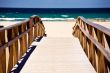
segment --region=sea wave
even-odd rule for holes
[[[75,21],[77,19],[73,18],[41,18],[41,20],[46,21]],[[22,21],[27,19],[29,18],[0,18],[0,21]],[[91,18],[93,19],[89,18],[88,19],[88,20],[97,21],[110,21],[110,18],[105,18],[107,19],[103,18]]]
[[[73,18],[41,18],[41,20],[46,21],[59,21],[72,20],[76,20]],[[0,18],[0,21],[21,21],[29,18]]]
[[[63,17],[70,17],[67,15],[60,15]]]
[[[73,18],[41,18],[41,20],[46,21],[59,21],[72,20],[76,20]]]
[[[28,18],[0,18],[0,21],[21,21],[26,19]]]

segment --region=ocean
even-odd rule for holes
[[[82,16],[88,19],[103,20],[105,20],[110,21],[110,8],[0,8],[0,21],[21,21],[26,19],[33,15],[37,15],[40,16],[42,20],[49,21],[54,21],[59,20],[57,21],[70,20],[75,20],[78,16]]]

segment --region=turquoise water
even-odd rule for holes
[[[28,18],[33,15],[37,15],[41,17],[43,21],[44,20],[73,20],[77,18],[78,16],[82,16],[88,19],[101,19],[110,20],[110,9],[105,9],[107,10],[101,9],[97,10],[99,9],[19,9],[21,8],[18,9],[15,8],[13,9],[8,8],[8,9],[3,8],[5,9],[0,9],[0,21],[19,21],[24,20]]]

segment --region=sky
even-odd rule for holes
[[[110,8],[110,0],[0,0],[0,7],[8,7],[11,8],[9,7],[18,8]]]

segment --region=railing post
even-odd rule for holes
[[[95,52],[94,48],[96,47],[94,45],[91,40],[90,42],[89,55],[89,59],[92,64],[96,70],[96,63]],[[94,37],[93,29],[95,29],[91,26],[89,26],[89,34]]]
[[[87,37],[87,56],[89,59],[89,41]]]
[[[39,17],[38,16],[35,18],[35,22],[37,22],[36,31],[35,33],[37,38],[38,37],[40,36],[40,27],[41,29],[40,25],[40,21],[41,21]]]
[[[84,50],[87,56],[88,53],[87,44],[87,38],[84,34]],[[86,32],[86,23],[84,23],[84,29]]]
[[[39,23],[39,36],[41,36],[41,25]]]
[[[36,18],[33,19],[35,20],[34,23],[35,21],[34,28],[34,40],[38,35],[38,22],[36,22]]]
[[[6,73],[6,52],[5,48],[3,49],[0,48],[0,73]],[[0,30],[0,46],[1,46],[6,43],[5,40],[6,42],[5,35],[5,30]],[[4,26],[0,27],[1,28]]]
[[[15,61],[15,65],[16,64],[19,58],[18,55],[18,49],[19,51],[18,45],[18,41],[19,40],[15,41],[15,50],[14,48],[15,53],[14,51],[15,57],[14,55],[15,59],[14,57]],[[13,28],[14,36],[17,37],[18,35],[18,26],[17,26]]]
[[[77,38],[78,36],[80,43],[81,41],[81,44],[84,49],[84,50],[86,53],[91,63],[97,72],[98,73],[109,73],[110,71],[110,43],[109,45],[110,39],[110,29],[108,29],[102,26],[95,23],[90,22],[84,18],[82,17],[78,17],[78,20],[77,18],[76,23],[80,23],[77,25],[75,25],[73,30],[74,30],[73,32],[76,37],[76,32],[77,34]]]
[[[91,58],[92,56],[91,62],[93,66],[95,69],[96,70],[97,70],[96,65],[96,58],[95,51],[96,47],[91,41],[90,45],[91,49],[90,47],[91,51],[91,56],[92,54]],[[93,35],[96,35],[94,28],[95,27],[91,27],[91,34],[94,38],[95,36]]]
[[[28,34],[28,48],[30,46],[34,38],[33,35],[33,19],[31,18],[29,22],[29,26],[30,30]]]
[[[45,32],[44,34],[45,31],[43,30],[45,29],[43,24],[44,23],[40,22],[41,26],[41,36],[44,36]]]
[[[109,45],[110,41],[110,36],[107,35],[103,33],[102,37],[103,35],[102,44],[104,45],[105,49],[108,49],[109,51],[110,47],[110,43]],[[109,69],[109,73],[110,71],[110,62],[105,59],[106,64],[108,69]]]
[[[80,38],[79,38],[81,45],[83,45],[82,42],[82,31],[80,29]],[[82,28],[82,20],[80,20],[80,25]]]
[[[26,51],[27,49],[27,39],[26,35],[23,35],[20,39],[20,59]],[[19,26],[19,34],[21,34],[26,31],[26,23],[23,23],[23,24]]]
[[[9,61],[8,65],[9,63],[8,68],[8,72],[10,72],[13,67],[15,63],[15,57],[16,59],[15,55],[15,51],[16,47],[15,49],[15,43],[13,43],[13,44],[9,46]],[[12,29],[8,29],[7,31],[8,41],[10,41],[15,38],[15,35],[13,27]]]
[[[43,36],[45,32],[44,32],[45,30],[43,24],[41,22],[40,18],[37,16],[32,17],[34,18],[30,18],[30,20],[27,20],[21,23],[16,24],[9,27],[6,27],[0,26],[0,73],[10,73],[15,64],[17,64],[18,61],[26,52],[28,48],[31,44],[34,39],[38,36]],[[34,24],[37,24],[37,26],[34,26]],[[36,20],[33,20],[34,19]]]
[[[84,33],[82,31],[82,41],[81,39],[82,43],[82,47],[84,48]],[[81,26],[84,30],[84,22],[82,20],[81,25]]]
[[[104,57],[102,53],[101,55],[101,53],[98,49],[97,53],[98,57],[98,73],[108,73],[107,66],[106,64],[108,63],[105,61],[105,57]],[[103,36],[99,36],[104,34],[102,33],[98,30],[97,31],[97,35],[98,41],[102,44],[103,44],[102,40]]]

